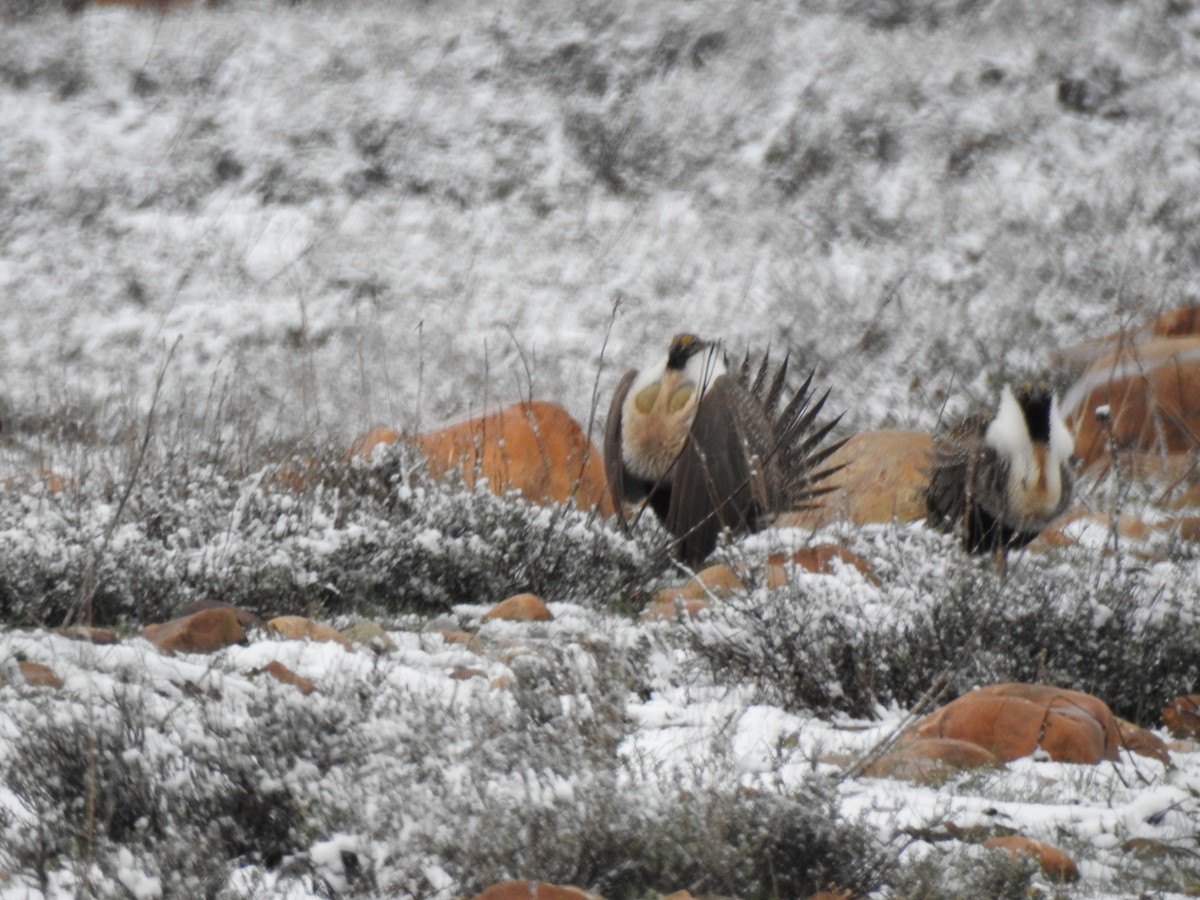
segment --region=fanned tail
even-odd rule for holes
[[[820,417],[829,397],[829,389],[815,398],[813,388],[815,369],[811,370],[800,386],[790,393],[787,382],[790,354],[777,366],[772,366],[769,351],[754,365],[748,354],[739,369],[739,380],[761,406],[766,415],[771,431],[767,453],[775,482],[770,513],[809,508],[822,497],[836,490],[838,486],[829,480],[844,468],[844,464],[822,467],[845,443],[846,439],[825,443],[842,418],[841,414],[822,423]]]

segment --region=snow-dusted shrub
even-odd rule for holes
[[[933,848],[914,859],[906,860],[888,874],[889,896],[898,900],[1021,900],[1042,894],[1032,885],[1038,866],[1032,857],[1012,858],[1006,853],[975,846],[955,845],[947,849]]]
[[[9,622],[60,624],[70,615],[78,622],[89,606],[94,623],[145,622],[170,617],[181,606],[196,599],[230,602],[265,615],[363,612],[440,612],[457,603],[494,603],[517,591],[533,591],[548,599],[614,604],[662,570],[666,560],[652,551],[646,538],[632,539],[598,517],[570,506],[538,506],[513,495],[497,496],[481,485],[469,491],[460,480],[430,481],[412,455],[396,450],[396,460],[377,469],[351,468],[336,459],[313,465],[310,487],[298,492],[273,481],[271,469],[243,479],[185,460],[159,465],[135,487],[110,538],[104,538],[117,511],[112,489],[83,485],[62,494],[0,490],[0,617]],[[90,605],[83,595],[89,569],[96,573]]]
[[[1200,675],[1200,618],[1195,611],[1188,565],[1168,562],[1128,569],[1098,557],[1089,564],[1076,559],[1067,564],[1027,554],[1014,560],[1002,578],[989,561],[969,558],[951,541],[916,528],[903,533],[886,529],[859,535],[857,548],[876,563],[882,582],[878,588],[848,570],[837,576],[796,573],[787,587],[749,593],[720,604],[692,629],[695,645],[718,679],[753,679],[765,700],[790,708],[871,716],[877,705],[911,705],[935,685],[946,684],[951,698],[979,685],[1005,681],[1037,681],[1096,694],[1118,714],[1139,721],[1154,721],[1165,700],[1191,689]]]
[[[161,718],[145,695],[148,685],[118,685],[110,698],[75,716],[47,715],[27,707],[20,735],[0,764],[2,779],[18,803],[19,813],[2,834],[0,865],[45,887],[54,871],[94,863],[102,876],[127,885],[131,870],[142,880],[155,882],[167,897],[212,896],[236,863],[275,867],[345,816],[325,795],[316,803],[320,780],[335,767],[356,763],[354,743],[342,740],[349,717],[341,705],[319,699],[301,704],[278,703],[263,694],[235,713],[216,695],[179,703],[200,714],[186,717],[192,728],[179,728]]]

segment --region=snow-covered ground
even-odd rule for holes
[[[0,479],[45,465],[76,479],[89,468],[126,474],[159,380],[154,467],[236,445],[243,472],[271,465],[289,448],[338,448],[375,423],[414,431],[527,395],[555,401],[598,428],[617,377],[683,330],[724,337],[733,352],[770,345],[816,367],[848,429],[932,426],[1021,376],[1071,377],[1053,365],[1055,351],[1197,298],[1200,248],[1200,10],[1189,3],[716,2],[276,3],[248,0],[155,13],[113,6],[79,13],[0,0]],[[116,646],[93,646],[22,628],[0,636],[0,765],[51,778],[30,736],[80,733],[57,750],[88,753],[88,730],[118,742],[147,819],[169,799],[236,820],[222,798],[262,795],[297,811],[278,859],[247,845],[242,870],[219,861],[216,885],[173,885],[169,871],[196,871],[184,845],[148,852],[139,818],[127,824],[128,849],[96,863],[96,896],[306,895],[459,896],[472,858],[505,870],[485,849],[551,865],[532,848],[533,812],[552,810],[561,830],[587,834],[585,809],[642,795],[651,809],[701,780],[792,796],[824,778],[845,821],[866,824],[906,861],[945,848],[910,836],[945,824],[1015,830],[1063,847],[1081,863],[1081,884],[1051,890],[1082,898],[1196,888],[1200,753],[1176,752],[1171,769],[1137,756],[1088,768],[1029,761],[931,786],[837,777],[833,760],[866,750],[904,714],[888,706],[869,722],[765,704],[752,687],[715,678],[679,625],[638,623],[586,600],[554,601],[548,625],[480,624],[493,595],[444,613],[385,622],[395,653],[266,639],[203,657],[164,657],[134,633]],[[115,499],[92,481],[78,511],[64,500],[48,528],[40,489],[20,477],[6,498],[4,552],[25,541],[72,560],[69,527],[99,543]],[[1151,563],[1134,580],[1149,609],[1195,584],[1194,561]],[[222,560],[263,547],[232,524],[225,539],[180,537],[179,558]],[[0,786],[0,836],[29,850],[30,802],[13,783]],[[87,853],[67,846],[46,849],[52,895],[76,893]],[[1095,546],[1045,564],[1082,584],[1118,578]],[[884,576],[867,629],[912,600],[915,582]],[[17,659],[49,664],[67,684],[57,693],[21,687]],[[253,672],[275,659],[318,683],[311,697]],[[1121,848],[1132,837],[1176,848],[1146,863]],[[30,874],[0,881],[0,897],[37,896]],[[915,541],[935,569],[960,562],[952,549]],[[478,629],[482,648],[446,644],[444,627]],[[804,589],[829,600],[840,576],[812,576]],[[135,522],[116,536],[121,541],[151,540],[152,524]],[[561,766],[536,748],[564,734]],[[613,694],[615,665],[637,685]],[[352,854],[369,882],[345,872]],[[460,665],[484,674],[452,680]]]

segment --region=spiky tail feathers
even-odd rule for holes
[[[773,475],[772,504],[768,514],[813,507],[819,498],[838,488],[827,480],[843,468],[845,464],[820,468],[845,443],[846,439],[823,445],[842,417],[843,413],[818,426],[818,419],[829,397],[829,390],[814,398],[812,387],[816,369],[810,370],[802,385],[788,396],[787,376],[790,363],[790,353],[778,366],[772,367],[768,350],[755,365],[748,353],[738,369],[738,380],[763,410],[769,427],[769,438],[761,453],[765,466]]]

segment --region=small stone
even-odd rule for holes
[[[468,680],[474,678],[487,678],[487,672],[481,669],[462,666],[458,666],[450,674],[450,678],[456,680]]]
[[[349,651],[353,651],[353,646],[347,638],[335,629],[301,616],[282,616],[269,620],[266,624],[268,629],[289,640],[308,640],[316,642],[333,642],[339,644]]]
[[[313,693],[317,688],[312,681],[297,674],[279,661],[271,661],[261,671],[271,676],[282,683],[294,686],[306,695]]]
[[[401,435],[392,429],[384,427],[377,427],[355,439],[347,449],[344,455],[346,461],[357,459],[369,461],[379,446],[388,446],[396,443],[401,440]]]
[[[541,599],[534,594],[522,593],[510,597],[496,605],[483,616],[484,621],[496,620],[517,621],[529,622],[534,621],[551,621],[554,617]]]
[[[234,610],[228,607],[203,610],[185,617],[174,619],[164,623],[146,625],[143,629],[143,636],[164,652],[210,653],[232,644],[245,642],[245,635]]]
[[[523,880],[514,880],[493,885],[471,899],[474,900],[601,900],[603,899],[574,887],[556,885],[539,882],[531,882]]]
[[[262,619],[253,613],[229,603],[209,600],[199,600],[185,605],[176,611],[175,618],[182,618],[204,610],[217,609],[229,609],[233,610],[242,629],[263,627],[264,623]]]
[[[394,652],[398,649],[395,643],[380,625],[372,621],[365,620],[358,623],[342,632],[345,637],[354,643],[362,644],[379,653],[389,653]]]
[[[876,586],[880,583],[870,562],[865,558],[842,546],[831,543],[823,543],[799,549],[790,558],[791,563],[806,571],[819,574],[835,574],[837,562],[855,568],[870,582]],[[767,585],[769,589],[775,589],[788,584],[786,565],[789,557],[782,553],[775,553],[767,558]]]
[[[19,661],[19,670],[26,684],[32,687],[42,687],[59,688],[63,687],[63,682],[50,667],[42,664],[25,661]]]
[[[685,597],[681,588],[677,587],[660,591],[640,615],[641,620],[657,620],[674,621],[681,613],[691,618],[695,618],[703,612],[712,608],[712,604],[707,599],[691,598]]]
[[[1169,731],[1178,738],[1191,738],[1200,739],[1200,694],[1194,694],[1177,697],[1170,701],[1162,711],[1162,718]]]
[[[1151,857],[1158,857],[1178,853],[1177,849],[1159,840],[1148,838],[1130,838],[1121,845],[1123,851]]]
[[[746,589],[745,581],[729,566],[722,563],[704,568],[684,585],[685,597],[696,599],[727,598],[735,592]]]
[[[479,654],[483,651],[485,644],[484,639],[478,635],[469,632],[453,629],[442,629],[438,632],[446,643],[464,647],[470,651]]]
[[[1131,752],[1144,756],[1156,759],[1166,765],[1170,765],[1170,754],[1166,743],[1156,735],[1130,722],[1119,717],[1114,717],[1120,735],[1121,745]]]
[[[85,626],[68,626],[54,629],[55,633],[72,640],[80,641],[100,645],[109,645],[118,643],[120,639],[116,632],[110,629]]]
[[[1079,874],[1075,862],[1061,850],[1050,845],[1018,835],[992,838],[984,842],[985,847],[1005,850],[1011,857],[1016,858],[1022,854],[1034,857],[1048,878],[1060,882],[1072,882],[1078,880]]]
[[[1002,767],[1002,762],[990,751],[971,742],[947,738],[919,738],[900,745],[865,768],[862,774],[867,777],[883,777],[905,779],[921,783],[941,780],[956,770],[985,767]]]
[[[712,598],[726,598],[736,591],[745,589],[746,585],[742,578],[728,565],[718,564],[704,569],[683,584],[665,588],[656,594],[643,614],[642,618],[663,618],[674,619],[677,612],[677,601],[681,601],[691,616],[710,607]]]

